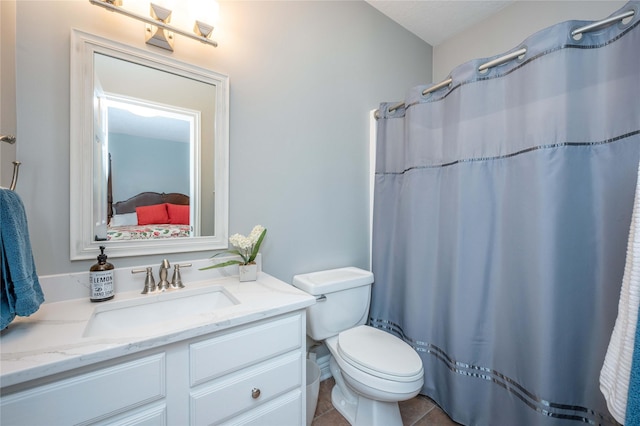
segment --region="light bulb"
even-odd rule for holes
[[[214,26],[218,23],[219,15],[219,5],[217,1],[211,0],[189,0],[188,5],[188,15],[192,22],[199,21],[203,22],[212,26]]]

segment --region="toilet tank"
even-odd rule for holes
[[[293,285],[298,288],[316,297],[316,303],[307,308],[307,335],[316,341],[320,341],[337,334],[344,330],[366,323],[369,310],[371,285],[374,277],[372,273],[355,267],[346,267],[297,275],[293,277]]]

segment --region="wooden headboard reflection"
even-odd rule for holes
[[[142,192],[126,200],[113,203],[112,188],[111,163],[111,156],[109,153],[108,193],[108,214],[109,222],[114,214],[136,213],[136,207],[167,203],[182,205],[189,205],[190,201],[189,196],[181,193],[170,193]]]
[[[113,208],[117,214],[132,213],[136,212],[136,207],[146,206],[166,203],[182,205],[189,205],[190,203],[189,196],[179,193],[168,193],[146,192],[142,192],[124,201],[113,203]]]

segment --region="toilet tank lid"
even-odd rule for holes
[[[320,271],[293,276],[293,285],[298,288],[312,295],[320,295],[357,287],[373,283],[373,273],[365,270],[354,267],[347,267],[342,268]]]

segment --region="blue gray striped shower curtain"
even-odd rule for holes
[[[634,16],[573,36],[571,32],[592,22],[567,21],[534,34],[508,53],[527,50],[513,59],[480,72],[481,65],[498,57],[473,60],[452,70],[450,84],[429,92],[430,85],[413,88],[402,104],[382,103],[377,128],[372,265],[374,276],[370,324],[400,336],[420,353],[425,367],[424,393],[434,399],[455,421],[468,425],[514,426],[529,425],[614,424],[598,386],[599,374],[617,314],[640,152],[640,4],[634,0],[612,16],[633,10]]]

